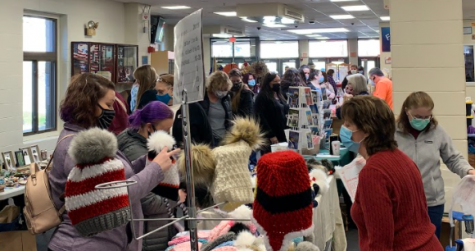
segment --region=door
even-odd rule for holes
[[[285,69],[288,65],[289,68],[294,68],[298,69],[299,65],[298,64],[298,59],[267,59],[263,61],[266,63],[269,72],[277,72],[281,77],[285,73]]]
[[[359,65],[363,67],[365,72],[364,71],[365,76],[368,76],[368,72],[372,69],[376,67],[380,67],[379,64],[379,58],[360,58],[359,61]]]

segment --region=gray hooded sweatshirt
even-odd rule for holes
[[[395,136],[399,149],[411,158],[419,168],[422,176],[427,203],[429,207],[441,205],[445,203],[445,198],[444,183],[441,172],[440,165],[440,159],[444,162],[448,169],[462,178],[467,175],[469,171],[473,169],[459,151],[454,148],[450,137],[441,126],[437,126],[427,131],[422,131],[416,140],[411,133],[405,133],[398,128],[396,132]]]

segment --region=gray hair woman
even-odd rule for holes
[[[369,95],[368,89],[367,86],[367,78],[361,74],[354,74],[347,77],[348,82],[345,88],[344,101],[346,101],[352,98],[353,97],[361,95]],[[340,120],[341,118],[341,107],[336,108],[336,115]]]

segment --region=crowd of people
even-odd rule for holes
[[[233,68],[229,73],[217,71],[207,77],[204,100],[190,105],[190,133],[194,143],[207,145],[213,148],[221,145],[235,118],[250,117],[257,119],[266,142],[261,154],[270,153],[270,145],[287,141],[285,134],[288,110],[287,91],[292,86],[304,86],[320,92],[324,88],[329,98],[334,99],[339,95],[338,90],[343,93],[345,102],[336,109],[336,115],[344,121],[340,135],[343,144],[355,144],[358,153],[368,161],[361,174],[352,214],[359,230],[360,246],[362,250],[442,250],[437,238],[440,234],[444,200],[444,187],[440,169],[440,159],[455,173],[462,177],[468,174],[475,174],[474,170],[453,146],[450,138],[437,122],[433,115],[434,104],[430,96],[423,92],[413,93],[405,100],[397,121],[392,111],[392,83],[379,68],[370,69],[367,78],[362,67],[353,66],[341,86],[337,83],[334,70],[322,71],[304,65],[298,69],[289,68],[282,76],[275,72],[266,72],[260,77]],[[168,201],[152,192],[157,182],[164,179],[164,172],[172,166],[173,157],[180,149],[159,152],[151,161],[146,162],[148,150],[147,141],[154,132],[163,131],[173,136],[179,148],[182,144],[182,110],[173,111],[170,107],[173,103],[174,76],[167,74],[158,75],[153,67],[146,65],[138,68],[134,74],[136,81],[130,93],[118,94],[113,83],[102,77],[88,73],[73,77],[60,108],[61,118],[65,123],[53,159],[54,168],[49,175],[52,196],[57,209],[64,205],[64,191],[69,173],[76,164],[68,154],[73,137],[64,138],[95,127],[109,130],[117,135],[118,143],[117,159],[123,164],[127,179],[138,181],[136,185],[129,188],[134,218],[163,218],[167,216]],[[68,215],[64,212],[62,222],[55,231],[49,244],[49,249],[55,251],[78,250],[118,250],[125,247],[129,250],[164,250],[172,235],[165,229],[145,238],[143,243],[134,239],[129,224],[91,237],[84,237],[78,234],[72,225]],[[165,224],[161,221],[144,227],[142,222],[133,222],[140,234]],[[184,202],[186,195],[182,189],[175,197]],[[255,161],[255,152],[249,156],[251,163]],[[425,144],[431,144],[426,147],[417,147]],[[376,89],[370,94],[373,85]]]

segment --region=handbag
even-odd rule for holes
[[[28,229],[31,234],[39,234],[47,231],[59,225],[62,220],[62,215],[65,210],[65,205],[58,210],[56,209],[50,190],[48,174],[52,167],[52,162],[55,150],[46,168],[42,170],[39,167],[37,163],[32,163],[30,166],[31,173],[27,180],[25,187],[25,192],[24,196],[25,200],[25,206],[23,210]],[[58,145],[62,140],[75,135],[71,134],[63,137],[57,144]]]

